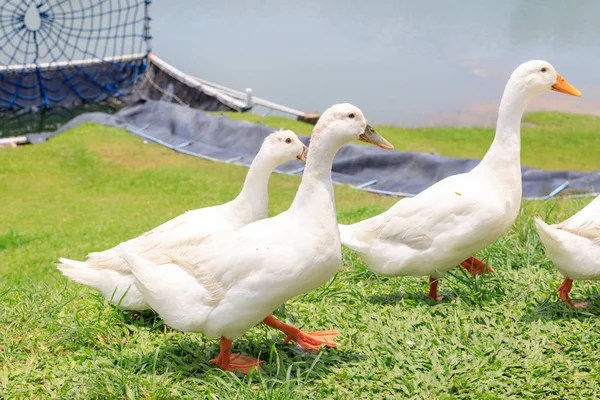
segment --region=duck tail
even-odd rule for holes
[[[351,225],[338,224],[340,235],[340,239],[343,245],[353,250],[358,251],[362,246],[359,245],[359,242],[355,236],[354,230],[353,230]]]
[[[555,230],[551,226],[546,223],[539,217],[535,217],[534,222],[539,235],[542,242],[546,247],[549,245],[558,246],[562,247],[561,243],[556,236]]]
[[[89,267],[88,263],[69,259],[65,258],[59,258],[60,264],[57,264],[57,267],[65,276],[74,281],[85,285],[93,287],[99,276],[97,271]]]

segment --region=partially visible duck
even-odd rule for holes
[[[548,225],[539,217],[535,218],[536,227],[547,253],[557,268],[565,277],[558,290],[559,296],[566,304],[578,307],[586,307],[588,302],[573,302],[569,296],[574,280],[600,280],[600,197],[597,197],[583,209],[568,219],[558,224]]]

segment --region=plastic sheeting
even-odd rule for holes
[[[232,120],[224,117],[207,114],[202,111],[167,102],[148,100],[135,103],[114,114],[90,113],[78,116],[55,132],[26,135],[30,143],[41,143],[58,134],[83,123],[94,122],[128,129],[133,133],[181,152],[217,161],[249,165],[259,149],[263,139],[276,129],[267,126]],[[385,150],[372,146],[348,144],[341,149],[334,159],[332,177],[336,183],[353,185],[364,190],[393,195],[412,196],[422,191],[443,178],[468,171],[478,164],[479,160],[452,158],[431,154]],[[527,199],[546,198],[557,195],[571,195],[596,194],[600,189],[600,172],[545,171],[531,168],[522,168],[523,182],[523,197]],[[301,174],[304,163],[293,161],[280,167],[278,173]],[[301,140],[308,145],[310,137],[300,136]]]

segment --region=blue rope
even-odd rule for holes
[[[148,62],[147,41],[151,39],[147,25],[151,19],[146,12],[152,0],[60,0],[52,2],[48,0],[2,0],[0,4],[0,66],[30,66],[0,70],[0,110],[10,110],[69,105],[78,103],[103,101],[111,97],[126,95],[127,91],[146,70]],[[110,60],[106,58],[140,53],[144,56],[126,61]],[[67,62],[92,59],[102,62],[71,64]],[[43,63],[51,63],[51,69],[39,66]],[[60,63],[60,67],[52,63]]]

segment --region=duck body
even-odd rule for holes
[[[210,337],[224,336],[232,340],[238,339],[249,329],[262,321],[275,309],[289,299],[324,284],[334,275],[341,262],[341,246],[335,220],[309,218],[285,212],[275,217],[254,222],[232,233],[214,236],[200,247],[186,246],[168,254],[172,256],[171,263],[149,262],[139,257],[129,262],[136,266],[133,270],[136,279],[144,284],[138,286],[153,309],[174,329],[191,332],[201,332]],[[192,265],[185,260],[194,260]]]
[[[170,261],[164,252],[175,251],[181,248],[198,246],[212,235],[236,230],[245,225],[268,216],[268,183],[271,173],[278,165],[297,158],[304,160],[307,149],[292,131],[277,131],[267,137],[249,169],[242,191],[235,199],[223,204],[189,211],[139,236],[121,244],[142,257],[151,259],[158,263],[164,263]],[[150,308],[148,304],[134,283],[129,264],[117,254],[116,247],[100,252],[91,252],[85,262],[61,258],[58,268],[64,275],[77,282],[96,289],[108,300],[122,309],[135,310],[142,310]]]
[[[373,272],[388,276],[429,276],[440,278],[476,252],[494,242],[508,230],[518,215],[521,199],[520,179],[508,188],[491,178],[485,169],[477,167],[470,172],[452,176],[438,182],[415,197],[402,199],[386,212],[350,226],[339,225],[344,245],[357,252]]]
[[[559,289],[560,296],[568,305],[584,306],[588,303],[574,303],[570,300],[569,295],[573,280],[600,280],[600,197],[599,196],[579,212],[570,218],[558,224],[549,225],[539,218],[534,219],[541,240],[545,247],[547,253],[556,267],[566,278]]]

